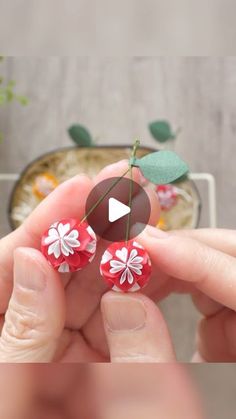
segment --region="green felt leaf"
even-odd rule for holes
[[[175,179],[173,182],[169,182],[175,184],[189,180],[188,179],[188,173],[185,174],[179,178]]]
[[[134,161],[131,161],[131,164],[139,167],[143,174],[145,178],[155,184],[167,184],[172,182],[176,180],[186,174],[189,170],[187,165],[175,152],[171,151],[164,150],[157,152],[151,153],[139,159],[134,159]]]
[[[68,130],[68,132],[73,141],[78,145],[88,147],[92,145],[93,141],[90,133],[84,126],[76,124],[77,125],[72,125]]]
[[[154,138],[156,140],[162,143],[163,143],[169,140],[177,138],[176,137],[176,136],[172,131],[170,124],[166,121],[156,120],[158,121],[151,122],[149,125],[149,129],[151,134]]]

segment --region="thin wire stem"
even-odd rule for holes
[[[131,214],[132,204],[133,186],[133,181],[132,162],[134,162],[134,161],[136,154],[138,148],[140,144],[140,140],[136,140],[133,147],[131,155],[131,157],[129,165],[130,183],[129,194],[129,201],[128,206],[130,207],[130,211],[128,215],[126,227],[126,231],[125,238],[126,243],[128,242],[130,234],[130,228]]]
[[[85,221],[89,216],[101,203],[104,199],[111,191],[124,177],[129,171],[130,175],[130,180],[129,203],[130,208],[132,204],[133,183],[132,180],[132,161],[135,157],[137,149],[141,143],[137,140],[136,140],[133,147],[129,164],[129,167],[127,171],[121,176],[112,183],[108,189],[95,203],[89,210],[87,214],[85,214],[85,215],[81,221],[81,223]],[[130,223],[130,218],[131,212],[130,212],[128,217],[127,224],[126,237],[128,237],[129,237]],[[129,239],[128,238],[125,240],[127,241]]]
[[[128,206],[130,207],[130,211],[128,215],[126,227],[126,232],[125,239],[126,243],[128,242],[130,233],[130,229],[131,211],[132,203],[133,185],[133,179],[132,170],[132,166],[129,167],[130,176],[130,180],[129,195],[129,201]]]
[[[94,210],[100,205],[103,200],[110,192],[120,181],[130,170],[130,166],[129,169],[120,177],[113,182],[108,189],[89,210],[87,214],[85,214],[85,215],[81,221],[81,223],[85,221]]]

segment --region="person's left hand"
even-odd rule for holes
[[[1,319],[0,362],[46,362],[54,360],[64,362],[88,362],[105,361],[109,359],[109,352],[106,341],[100,307],[100,299],[107,289],[100,277],[99,268],[101,256],[109,243],[99,240],[96,256],[92,263],[81,271],[73,274],[59,274],[49,265],[39,250],[41,237],[44,232],[53,222],[68,217],[81,219],[84,215],[86,199],[89,193],[95,184],[109,177],[121,176],[128,169],[128,161],[122,161],[104,168],[93,181],[84,175],[79,175],[63,183],[42,202],[19,228],[0,241],[0,307]],[[149,186],[145,187],[150,199],[152,210],[149,224],[156,224],[159,216],[159,207],[155,192]],[[133,179],[137,182],[141,183],[143,179],[138,169],[133,169]],[[139,196],[135,196],[135,205],[139,205]]]

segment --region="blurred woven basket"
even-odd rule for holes
[[[96,175],[101,169],[107,165],[122,159],[127,159],[130,155],[131,146],[98,146],[96,147],[70,147],[57,150],[44,155],[39,158],[28,165],[22,173],[12,192],[9,205],[9,221],[12,229],[17,228],[39,203],[40,199],[34,192],[34,187],[37,177],[47,172],[58,180],[58,184],[79,173],[85,173],[92,177]],[[179,196],[176,205],[168,211],[163,211],[161,217],[161,223],[160,227],[168,230],[186,228],[197,228],[200,216],[200,200],[198,191],[193,181],[187,179],[175,185],[181,190],[185,192]],[[142,147],[137,151],[137,156],[140,157],[157,150]],[[183,199],[187,194],[190,199]]]

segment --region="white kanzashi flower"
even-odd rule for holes
[[[110,267],[111,265],[110,273],[114,274],[120,272],[122,273],[120,279],[120,285],[122,285],[127,279],[129,284],[131,284],[134,282],[134,278],[133,273],[138,275],[142,275],[142,271],[143,267],[142,263],[144,257],[138,256],[138,252],[136,249],[132,249],[129,256],[127,248],[123,247],[121,250],[117,250],[115,254],[119,260],[114,259],[110,261]]]
[[[90,236],[93,240],[87,244],[86,248],[86,252],[87,251],[93,255],[94,255],[94,254],[96,250],[97,243],[97,239],[95,234],[93,230],[89,225],[87,228],[87,232],[88,232]]]
[[[65,262],[64,262],[59,266],[58,271],[58,272],[62,273],[66,273],[70,271],[69,265]]]
[[[102,257],[101,264],[105,264],[106,263],[112,259],[112,254],[108,251],[106,250],[103,255]]]
[[[48,237],[46,237],[45,242],[46,245],[49,245],[48,250],[48,255],[52,255],[52,253],[57,260],[60,257],[61,253],[65,256],[69,256],[69,254],[74,254],[73,247],[80,247],[80,241],[78,240],[79,232],[75,229],[70,231],[70,223],[65,224],[59,223],[58,225],[50,228],[48,233]]]
[[[97,246],[96,240],[95,240],[91,241],[91,242],[87,244],[86,248],[86,252],[87,251],[92,254],[94,254],[96,250],[96,244]]]

